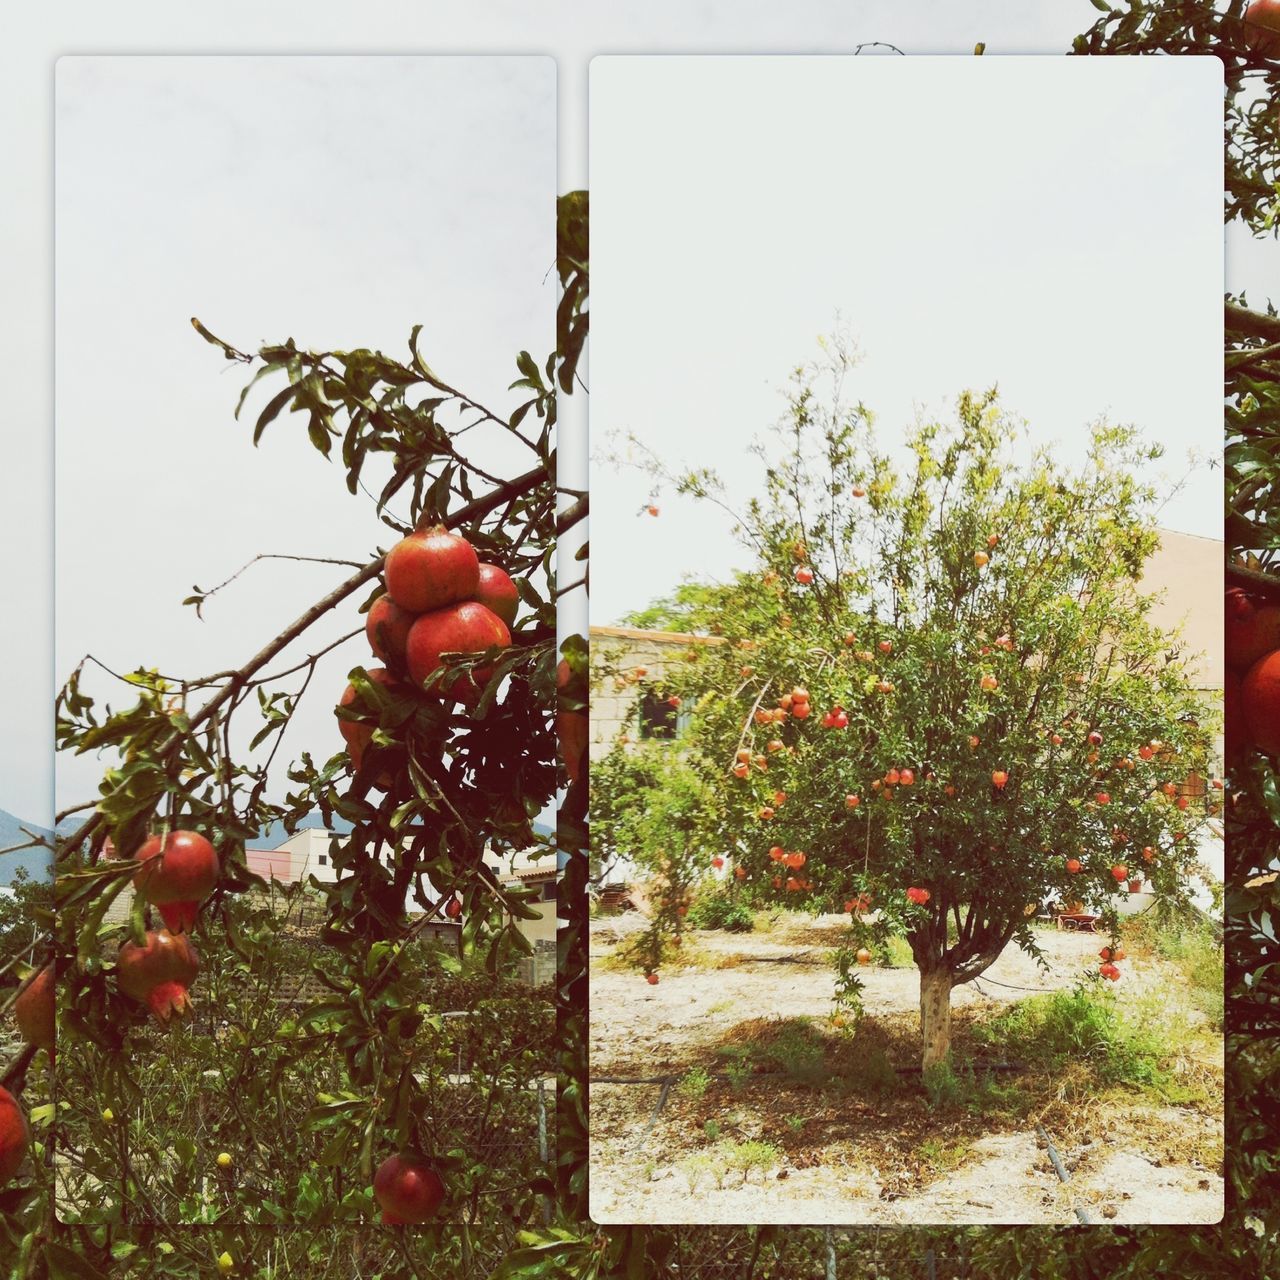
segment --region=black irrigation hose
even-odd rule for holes
[[[1051,1161],[1057,1175],[1063,1184],[1069,1184],[1070,1177],[1046,1130],[1041,1122],[1036,1121],[1036,1131],[1039,1137],[1044,1141]],[[1073,1206],[1075,1214],[1081,1224],[1090,1225],[1092,1220],[1088,1213],[1083,1207]]]

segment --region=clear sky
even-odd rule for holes
[[[341,467],[327,463],[307,443],[303,416],[284,415],[251,447],[252,413],[238,424],[231,417],[245,374],[192,331],[191,314],[241,349],[291,336],[310,348],[374,347],[400,357],[413,323],[424,324],[419,347],[440,376],[500,411],[519,404],[514,357],[524,347],[543,357],[554,347],[555,66],[550,58],[446,59],[68,58],[57,65],[57,670],[64,674],[88,651],[119,672],[144,664],[189,677],[238,666],[346,575],[351,567],[275,561],[257,566],[206,604],[204,622],[180,602],[195,584],[209,589],[260,552],[365,561],[397,537],[375,519],[372,498],[347,494]],[[278,757],[283,763],[305,749],[323,760],[341,745],[332,711],[350,666],[374,663],[362,634],[322,660]],[[272,666],[281,670],[359,625],[360,592]],[[101,767],[93,757],[63,757],[58,774],[59,805],[91,796]],[[527,468],[528,453],[466,436],[489,470]],[[131,691],[98,677],[92,688],[128,705]]]
[[[717,0],[691,5],[685,0],[603,5],[591,0],[495,0],[481,7],[468,0],[367,0],[353,29],[349,7],[334,0],[287,0],[267,6],[256,0],[225,0],[215,8],[138,0],[126,7],[101,5],[93,0],[63,0],[57,5],[19,5],[8,18],[0,52],[0,154],[8,198],[0,202],[0,234],[7,249],[0,279],[7,305],[0,309],[0,356],[6,370],[6,500],[0,504],[0,578],[7,607],[0,609],[0,688],[6,732],[0,736],[0,806],[39,822],[52,815],[52,701],[55,679],[52,627],[52,343],[54,64],[61,55],[92,53],[478,53],[545,53],[558,59],[559,190],[587,185],[587,89],[589,60],[598,53],[657,52],[841,52],[867,40],[890,40],[912,54],[969,55],[976,41],[987,41],[987,59],[1010,53],[1060,54],[1098,15],[1089,0],[979,0],[966,4],[882,0]],[[1228,234],[1228,281],[1236,289],[1248,284],[1253,302],[1280,294],[1275,245]],[[572,484],[586,478],[578,401],[562,417],[562,475]],[[229,375],[220,373],[211,398],[227,409],[236,394]],[[201,380],[210,377],[206,356],[187,345],[184,357],[199,363]],[[568,625],[581,630],[581,612],[572,610]]]
[[[606,450],[610,428],[635,433],[679,470],[681,462],[715,465],[736,496],[759,488],[759,462],[743,450],[783,412],[782,393],[792,367],[817,356],[816,338],[841,319],[865,355],[845,391],[873,409],[888,440],[920,414],[945,413],[959,391],[999,383],[1005,407],[1028,420],[1033,436],[1071,457],[1083,453],[1083,427],[1100,415],[1137,424],[1168,447],[1161,473],[1180,478],[1193,450],[1209,457],[1221,450],[1221,68],[1215,59],[876,58],[872,59],[602,59],[592,67],[593,320],[592,457]],[[687,573],[720,577],[745,559],[719,509],[665,493],[658,520],[639,514],[652,483],[641,473],[593,461],[593,621],[606,622],[662,593]],[[1161,522],[1184,532],[1221,536],[1221,473],[1204,466],[1164,511]]]

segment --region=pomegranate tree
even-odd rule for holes
[[[1156,452],[1127,428],[1098,427],[1078,473],[1046,456],[1021,464],[1012,455],[1013,427],[992,395],[961,395],[955,423],[926,423],[909,435],[911,471],[878,448],[871,421],[861,410],[821,409],[827,398],[807,383],[793,393],[785,451],[770,456],[762,493],[741,502],[745,567],[726,586],[709,586],[688,615],[663,619],[672,631],[715,629],[726,638],[669,671],[665,688],[696,707],[681,756],[686,781],[652,776],[648,760],[625,750],[640,823],[617,847],[681,855],[684,846],[658,830],[645,837],[643,812],[662,812],[669,796],[714,785],[729,811],[728,829],[692,852],[693,862],[735,848],[735,889],[744,899],[839,911],[841,903],[870,901],[870,910],[851,912],[849,955],[896,932],[907,939],[919,971],[923,1063],[928,1068],[948,1056],[950,992],[984,973],[1010,943],[1035,952],[1031,915],[1046,900],[1083,901],[1116,930],[1115,894],[1129,882],[1128,858],[1151,848],[1143,873],[1169,901],[1186,900],[1196,833],[1218,805],[1195,781],[1208,777],[1217,710],[1196,695],[1195,659],[1152,625],[1136,583],[1158,540],[1153,521],[1157,496],[1131,477]],[[785,569],[801,541],[814,579],[801,587]],[[855,1005],[862,985],[851,962],[842,972],[840,1000]],[[780,872],[773,852],[803,851],[803,872]],[[652,970],[655,958],[638,946],[635,962]],[[610,793],[626,795],[625,777],[611,780]],[[751,675],[742,676],[742,651],[749,646]],[[837,353],[830,373],[838,381],[845,369]]]
[[[140,665],[122,679],[131,701],[104,707],[99,688],[110,677],[91,665],[73,671],[58,699],[58,747],[102,754],[105,772],[96,793],[59,815],[57,951],[65,1025],[62,1060],[105,1092],[74,1132],[67,1182],[129,1221],[191,1211],[187,1157],[169,1158],[191,1138],[114,1119],[169,1064],[134,1014],[141,1006],[161,1025],[189,1013],[194,980],[213,981],[231,1033],[206,1034],[202,1018],[181,1032],[181,1047],[221,1082],[198,1100],[199,1119],[236,1158],[215,1175],[230,1212],[253,1218],[267,1188],[255,1134],[235,1134],[247,1116],[291,1117],[293,1141],[275,1142],[274,1213],[328,1221],[350,1187],[333,1152],[359,1152],[363,1185],[374,1181],[374,1150],[434,1151],[437,1097],[463,1088],[484,1126],[529,1127],[527,1073],[554,1071],[548,1050],[528,1047],[550,997],[522,995],[520,1016],[494,1027],[483,994],[502,988],[531,946],[519,925],[537,914],[536,891],[500,878],[493,862],[548,843],[540,819],[562,781],[552,732],[557,712],[555,587],[549,571],[558,516],[553,431],[560,359],[540,365],[520,352],[515,383],[477,401],[440,382],[418,350],[416,329],[402,361],[368,349],[305,351],[286,341],[243,353],[195,324],[261,395],[264,374],[284,383],[255,406],[257,437],[289,406],[315,405],[310,442],[341,468],[356,502],[380,468],[384,478],[369,511],[390,551],[368,557],[235,669],[176,677]],[[377,1179],[390,1220],[419,1222],[442,1210],[440,1171],[460,1167],[451,1195],[477,1235],[485,1229],[474,1210],[499,1189],[513,1218],[530,1221],[541,1206],[533,1186],[549,1172],[532,1130],[524,1150],[504,1151],[490,1143],[434,1168],[408,1156]],[[339,833],[325,857],[326,875],[299,897],[259,878],[245,844],[278,823],[291,833],[314,814]],[[346,658],[347,687],[338,704],[339,750],[304,750],[288,761],[281,746],[303,699],[329,701],[313,675]],[[466,1019],[442,1021],[423,1014],[452,971],[423,937],[425,926],[457,921],[454,965],[471,985]],[[317,940],[299,961],[280,907],[305,907]],[[216,592],[236,589],[236,576],[186,600],[198,610],[215,608]],[[499,1060],[465,1038],[472,1026],[508,1049]],[[280,1005],[313,972],[324,994]],[[318,1079],[341,1091],[336,1110],[313,1103]],[[332,620],[358,629],[351,637],[322,634]],[[202,958],[187,936],[201,914]],[[567,529],[585,517],[585,505],[559,520]],[[452,1081],[464,1047],[466,1084]]]

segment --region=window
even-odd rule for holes
[[[544,883],[542,893],[542,900],[550,902],[556,901],[557,893],[557,882],[554,880],[550,880]]]
[[[325,866],[328,864],[327,855],[322,853],[318,855],[318,862],[320,866]]]
[[[645,691],[640,706],[639,736],[643,739],[672,739],[676,736],[678,712],[665,698],[659,698],[651,691]]]

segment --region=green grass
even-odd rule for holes
[[[976,1039],[1012,1057],[1053,1070],[1072,1064],[1085,1065],[1098,1085],[1127,1087],[1173,1102],[1193,1100],[1199,1090],[1178,1084],[1171,1069],[1171,1059],[1188,1048],[1196,1035],[1185,1019],[1170,1013],[1166,1002],[1155,996],[1124,1010],[1111,992],[1082,987],[1069,991],[1061,991],[1029,998],[974,1029]],[[951,1091],[949,1082],[939,1077],[937,1084],[940,1100]]]
[[[690,1069],[676,1084],[676,1091],[683,1097],[693,1101],[697,1101],[704,1097],[709,1087],[711,1080],[707,1071],[699,1065]]]
[[[1148,943],[1158,955],[1177,966],[1186,982],[1192,1005],[1207,1018],[1217,1031],[1223,1028],[1225,976],[1224,967],[1224,951],[1215,928],[1208,921],[1198,920],[1193,923],[1157,926],[1150,930],[1142,940]]]
[[[898,935],[891,935],[887,941],[881,952],[883,965],[896,969],[908,969],[915,967],[915,960],[909,944],[906,939]]]

